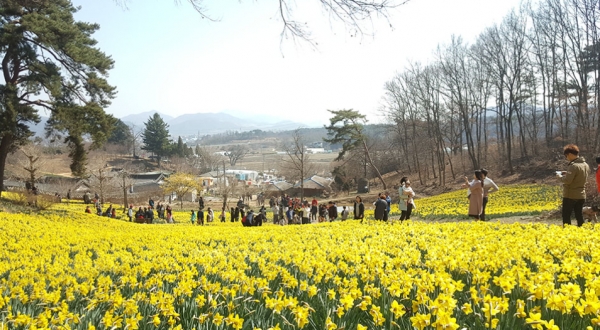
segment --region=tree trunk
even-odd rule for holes
[[[375,171],[377,176],[381,182],[383,186],[383,189],[386,190],[387,188],[387,186],[380,172],[373,162],[370,154],[368,150],[368,148],[366,144],[366,142],[363,138],[363,147],[365,148],[366,154],[367,157],[370,165]]]
[[[6,133],[2,138],[0,142],[0,197],[2,197],[2,193],[4,190],[4,175],[7,156],[9,152],[14,140],[14,136],[10,133]]]

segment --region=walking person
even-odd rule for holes
[[[310,216],[311,218],[310,210],[311,212],[311,207],[310,207],[307,202],[303,207],[302,210],[302,224],[309,224],[311,223]]]
[[[563,196],[562,211],[563,225],[571,224],[571,214],[574,213],[578,226],[582,226],[584,222],[582,211],[586,197],[585,186],[590,170],[584,158],[579,156],[579,149],[575,144],[570,144],[564,147],[563,151],[565,158],[569,161],[567,171],[563,171],[558,175],[563,185]]]
[[[321,204],[319,207],[319,215],[318,222],[324,222],[326,221],[327,213],[327,207],[325,204]]]
[[[415,194],[411,187],[411,181],[406,177],[402,177],[400,183],[401,185],[399,189],[399,209],[401,210],[401,214],[400,221],[409,220],[414,206],[414,198]]]
[[[168,218],[172,218],[172,208],[169,203],[166,208],[167,219]]]
[[[378,199],[372,204],[375,206],[374,215],[375,220],[383,220],[384,218],[387,207],[387,203],[385,199],[385,195],[384,193],[380,193]]]
[[[334,202],[330,201],[328,206],[328,210],[329,220],[331,222],[337,219],[338,213],[337,206]]]
[[[235,209],[233,211],[233,218],[235,222],[239,221],[240,217],[240,207],[236,205]]]
[[[318,208],[318,203],[316,199],[317,198],[313,198],[310,209],[310,218],[311,222],[315,222],[317,220]]]
[[[194,210],[191,210],[191,224],[194,225],[196,221],[196,215]]]
[[[272,209],[273,219],[273,224],[277,224],[279,221],[279,207],[277,203],[273,202],[271,209]]]
[[[485,218],[486,206],[488,202],[488,198],[489,194],[499,191],[499,189],[492,179],[488,178],[488,172],[486,169],[482,168],[480,171],[482,172],[484,180],[483,197],[482,212],[480,216],[481,221],[485,221]]]
[[[134,205],[130,204],[128,210],[128,214],[127,212],[130,223],[131,221],[132,223],[133,215],[134,215],[133,210],[133,206]]]
[[[385,194],[385,198],[387,205],[386,211],[385,212],[383,221],[388,221],[390,212],[391,210],[391,198],[388,191],[386,191]]]
[[[471,192],[469,199],[469,208],[468,215],[476,219],[476,220],[480,220],[481,215],[483,207],[483,189],[484,185],[482,172],[479,170],[474,171],[474,179],[470,182],[468,181],[468,177],[464,177],[466,183],[461,186],[464,188],[469,188]]]
[[[357,220],[361,219],[361,224],[364,219],[364,205],[360,196],[356,196],[354,203],[353,209],[354,219]]]
[[[206,219],[207,223],[209,223],[213,222],[214,218],[214,214],[212,209],[210,208],[212,207],[208,207],[206,215]]]
[[[346,206],[343,206],[341,214],[341,220],[343,221],[347,220],[349,212]]]
[[[202,196],[200,196],[198,200],[199,206],[200,209],[204,209],[205,205],[205,204],[204,200]]]
[[[197,224],[200,225],[204,225],[204,211],[203,209],[199,209],[197,213]]]

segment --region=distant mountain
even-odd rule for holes
[[[169,126],[169,132],[172,137],[191,135],[201,135],[222,133],[228,131],[249,131],[257,129],[268,131],[274,131],[291,130],[302,127],[308,127],[308,125],[267,115],[244,115],[243,118],[225,112],[215,113],[205,113],[187,114],[175,117],[158,113]],[[156,111],[143,112],[143,113],[130,115],[120,118],[123,122],[141,127]]]
[[[174,117],[155,111],[149,111],[141,113],[128,115],[119,119],[128,125],[134,124],[137,130],[143,129],[145,122],[156,112],[162,117],[169,126],[169,130],[171,137],[194,135],[209,135],[221,133],[228,131],[249,131],[259,129],[265,131],[286,131],[300,128],[323,127],[319,124],[307,124],[264,115],[253,115],[243,118],[226,113],[205,113],[187,114],[176,117]],[[42,116],[39,124],[30,126],[35,135],[41,137],[45,137],[45,125],[48,119]]]
[[[223,113],[197,113],[195,114],[185,114],[168,121],[171,136],[200,134],[200,135],[220,133],[227,131],[241,130],[245,131],[250,130],[257,129],[258,126],[245,120]]]
[[[124,117],[120,118],[123,122],[129,125],[133,124],[137,126],[139,126],[143,125],[143,123],[147,122],[150,117],[154,115],[154,113],[158,113],[162,118],[165,122],[170,122],[169,121],[174,119],[174,117],[159,112],[154,110],[150,110],[152,111],[149,111],[137,114],[128,115]]]
[[[219,113],[230,115],[253,123],[262,125],[267,124],[275,124],[280,122],[287,121],[287,120],[281,117],[271,115],[256,113],[250,113],[241,111],[231,110],[226,110]]]

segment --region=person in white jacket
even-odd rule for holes
[[[484,184],[483,191],[484,189],[483,201],[483,205],[482,212],[480,216],[480,220],[485,221],[485,216],[486,206],[488,202],[488,195],[491,193],[497,192],[499,189],[497,185],[495,184],[493,180],[487,177],[488,173],[489,172],[485,169],[483,167],[480,171],[482,172],[484,179]]]
[[[411,213],[414,207],[414,198],[415,194],[411,187],[410,181],[407,177],[403,177],[400,182],[401,185],[398,192],[399,196],[399,210],[401,210],[401,214],[400,221],[402,222],[405,220],[410,220]]]

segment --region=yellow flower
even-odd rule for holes
[[[385,321],[385,319],[380,311],[380,310],[379,306],[372,306],[369,312],[369,313],[372,317],[375,324],[379,326],[383,324]]]
[[[223,323],[224,317],[217,312],[213,317],[213,318],[212,322],[216,325],[219,326]]]
[[[334,323],[332,321],[330,317],[327,317],[325,324],[327,330],[332,330],[337,329],[337,325]]]
[[[403,316],[405,313],[405,309],[403,305],[398,303],[396,300],[394,300],[391,305],[390,309],[393,314],[395,318],[399,318]]]
[[[529,318],[526,319],[526,324],[530,325],[533,329],[543,330],[542,323],[543,325],[543,321],[541,319],[541,313],[537,313],[531,312],[529,314]]]
[[[161,323],[161,321],[158,315],[159,314],[157,314],[153,316],[152,322],[155,327],[158,327]]]
[[[466,314],[464,315],[468,315],[472,313],[473,313],[473,311],[471,305],[472,304],[466,303],[461,307],[461,310]]]
[[[554,320],[549,320],[551,321],[544,321],[546,329],[549,330],[560,330],[560,328],[556,325],[554,324]]]
[[[231,326],[235,329],[237,330],[242,329],[244,321],[245,320],[241,318],[236,314],[232,315],[231,313],[225,320],[226,324]]]
[[[410,319],[413,326],[419,330],[423,330],[425,327],[429,326],[431,322],[430,321],[431,316],[430,314],[426,314],[416,313],[415,316],[411,317]]]

